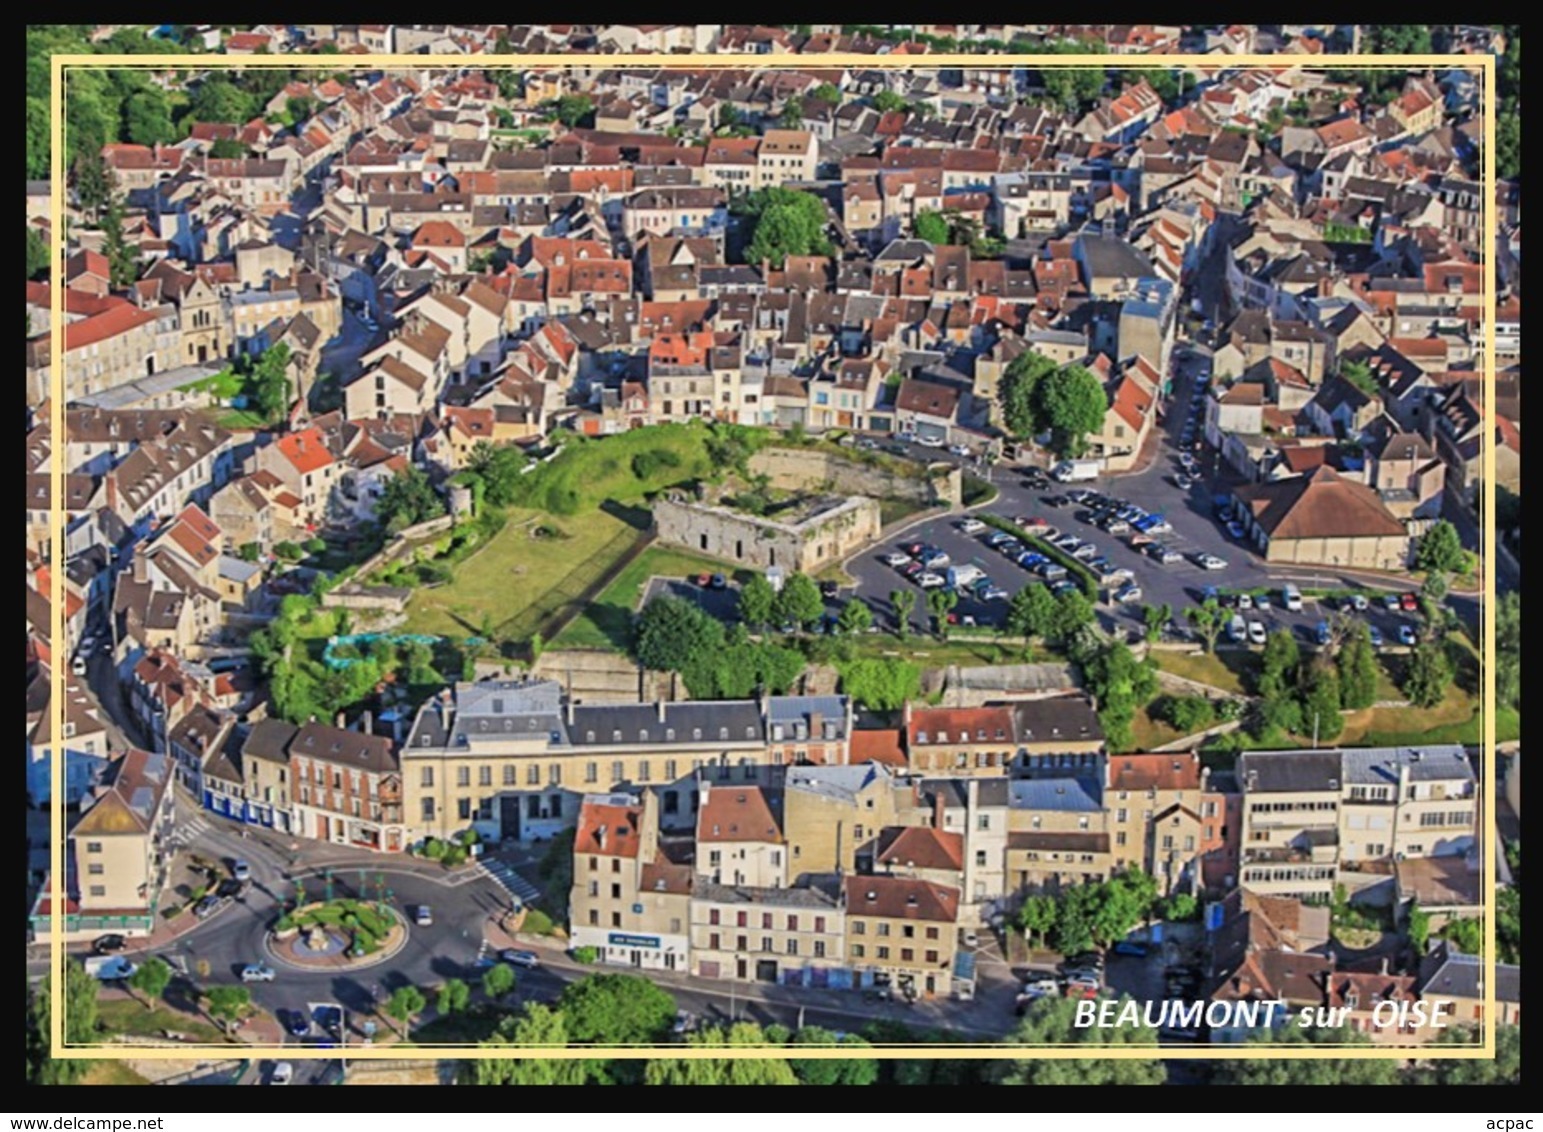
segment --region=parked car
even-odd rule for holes
[[[1115,515],[1104,519],[1099,525],[1108,533],[1117,535],[1129,532],[1131,528],[1129,522]]]
[[[839,592],[839,587],[836,582],[827,580],[820,583],[819,587],[821,596],[827,599],[835,598]]]
[[[269,1079],[269,1085],[289,1085],[293,1079],[293,1065],[288,1062],[280,1062],[274,1067]]]
[[[1049,527],[1048,522],[1041,517],[1029,516],[1021,516],[1014,519],[1016,524],[1031,534],[1042,535]]]
[[[1262,611],[1267,610],[1271,608],[1271,599],[1268,593],[1260,593],[1254,597],[1254,604],[1256,609]]]
[[[1251,644],[1260,645],[1264,645],[1267,640],[1267,634],[1263,623],[1257,620],[1251,620],[1248,624],[1248,638]]]
[[[209,895],[199,901],[194,910],[195,917],[199,919],[206,919],[225,902],[218,895]]]
[[[926,589],[938,588],[946,585],[946,579],[940,574],[930,571],[924,570],[916,576],[914,580],[919,587]]]
[[[507,949],[500,952],[500,959],[504,962],[517,967],[528,969],[533,969],[540,966],[539,956],[533,951],[518,949]]]
[[[303,1011],[281,1009],[275,1013],[277,1018],[287,1034],[295,1038],[302,1038],[308,1035],[311,1030],[310,1022]]]
[[[1140,587],[1134,584],[1127,584],[1117,591],[1114,596],[1116,601],[1122,603],[1138,602],[1142,599],[1143,593]]]
[[[1397,594],[1389,593],[1384,596],[1383,600],[1384,608],[1389,612],[1395,613],[1400,611],[1400,599]]]
[[[1056,563],[1047,561],[1041,564],[1035,568],[1037,574],[1047,582],[1054,582],[1065,578],[1067,574],[1066,568]]]
[[[951,454],[965,458],[971,457],[972,453],[971,449],[964,443],[950,445],[948,449]]]
[[[919,560],[925,568],[932,570],[945,568],[951,565],[951,557],[945,552],[936,548],[930,548],[920,556]]]
[[[93,943],[93,952],[98,955],[108,955],[122,952],[127,946],[125,937],[120,934],[108,934],[98,937]]]
[[[996,545],[996,549],[1005,556],[1014,559],[1024,551],[1023,545],[1019,540],[1010,538]]]
[[[1245,538],[1245,531],[1241,523],[1235,521],[1227,522],[1227,532],[1234,540],[1241,541]]]
[[[1329,623],[1326,621],[1319,621],[1315,628],[1315,635],[1316,643],[1320,646],[1324,646],[1328,644],[1331,638]]]
[[[242,859],[235,859],[232,864],[232,878],[237,881],[244,883],[250,881],[252,876],[250,863]]]
[[[425,904],[421,904],[416,907],[414,921],[417,926],[422,927],[433,926],[433,921],[432,910],[430,906]]]
[[[1236,609],[1247,611],[1253,609],[1253,599],[1251,595],[1247,593],[1241,593],[1237,595],[1236,604]]]
[[[721,573],[714,573],[709,580],[709,588],[713,590],[723,590],[727,588],[727,579],[725,575]]]
[[[903,566],[911,561],[909,556],[901,552],[896,551],[885,554],[882,559],[885,565],[892,567],[899,567]]]
[[[924,447],[935,449],[940,449],[945,447],[945,442],[943,438],[935,436],[921,436],[916,438],[916,443]]]
[[[1065,551],[1074,551],[1077,547],[1081,545],[1081,541],[1078,537],[1068,534],[1054,541],[1053,545]]]
[[[958,526],[960,530],[967,534],[975,534],[985,529],[986,524],[978,518],[972,517],[967,517],[959,522]]]
[[[1098,556],[1098,549],[1096,545],[1092,543],[1083,543],[1073,551],[1073,557],[1079,560],[1088,561]]]
[[[1366,612],[1369,608],[1369,602],[1366,596],[1361,593],[1354,593],[1349,599],[1350,608],[1358,612]]]
[[[1368,638],[1371,645],[1375,648],[1381,648],[1385,642],[1383,636],[1377,625],[1373,623],[1368,623]]]
[[[1009,600],[1010,595],[1007,590],[999,586],[991,585],[977,591],[977,598],[984,602]]]
[[[1020,992],[1025,995],[1040,996],[1055,994],[1059,989],[1059,984],[1054,977],[1047,975],[1027,978]]]
[[[1185,475],[1180,475],[1175,477],[1174,483],[1179,490],[1187,492],[1194,487],[1194,480]]]
[[[1091,980],[1079,979],[1068,982],[1065,989],[1065,997],[1071,999],[1093,999],[1098,997],[1101,989],[1101,984]]]
[[[1400,608],[1403,612],[1410,613],[1418,612],[1419,608],[1419,602],[1417,596],[1413,593],[1406,593],[1400,596],[1399,602]]]
[[[1116,942],[1111,949],[1115,954],[1137,958],[1145,958],[1149,952],[1146,944],[1138,941],[1122,941]]]
[[[678,1011],[671,1032],[677,1036],[681,1036],[691,1033],[696,1025],[696,1020],[694,1015],[686,1011]]]
[[[1210,554],[1200,554],[1197,560],[1199,565],[1204,569],[1212,571],[1219,570],[1224,570],[1228,568],[1228,561]]]
[[[1404,624],[1399,626],[1399,637],[1401,644],[1411,647],[1415,646],[1418,642],[1418,636],[1414,627],[1408,624]]]
[[[920,562],[913,560],[908,562],[900,568],[900,573],[907,578],[914,581],[920,574],[924,572],[924,568]]]
[[[919,556],[926,547],[926,544],[918,541],[910,541],[905,543],[901,544],[900,549],[905,553],[913,558]]]
[[[243,983],[258,982],[272,982],[275,977],[275,970],[263,963],[254,963],[246,965],[241,972],[241,979]]]
[[[1058,597],[1062,594],[1074,590],[1078,588],[1077,584],[1069,579],[1061,579],[1050,583],[1048,589],[1052,595]]]

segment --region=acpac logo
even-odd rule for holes
[[[1520,1118],[1518,1119],[1490,1119],[1487,1123],[1486,1128],[1495,1132],[1530,1132],[1534,1127],[1534,1121],[1530,1118]]]

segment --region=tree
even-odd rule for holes
[[[1190,735],[1209,727],[1215,720],[1216,715],[1214,707],[1206,697],[1198,695],[1169,695],[1161,698],[1154,707],[1153,714],[1169,723],[1182,735]]]
[[[1363,361],[1346,361],[1340,367],[1340,376],[1363,393],[1372,397],[1382,397],[1382,391],[1369,364]]]
[[[139,965],[128,980],[129,987],[144,996],[146,1009],[152,1009],[155,1000],[162,995],[171,981],[172,973],[170,966],[163,960],[158,957],[152,957]]]
[[[819,620],[824,611],[824,601],[815,582],[805,574],[795,573],[787,578],[773,603],[773,615],[776,620],[802,627]]]
[[[831,255],[833,248],[825,232],[828,221],[826,207],[822,200],[811,194],[782,186],[770,186],[750,194],[737,204],[736,210],[754,226],[744,253],[746,263],[757,264],[766,260],[773,268],[782,269],[787,256]]]
[[[1405,931],[1412,951],[1418,956],[1423,956],[1427,950],[1431,926],[1431,918],[1429,913],[1420,908],[1416,901],[1411,901],[1406,917]]]
[[[255,116],[258,109],[253,98],[231,80],[214,73],[201,80],[192,96],[190,107],[190,117],[195,121],[212,123],[243,124]]]
[[[396,988],[382,1009],[384,1014],[401,1025],[401,1034],[405,1037],[412,1020],[426,1008],[427,1002],[423,993],[416,986],[407,985]]]
[[[1314,1060],[1290,1058],[1272,1059],[1244,1059],[1216,1062],[1216,1084],[1305,1086],[1312,1085],[1382,1085],[1394,1083],[1398,1078],[1397,1062],[1384,1059],[1334,1059]],[[1281,1046],[1342,1045],[1360,1046],[1371,1044],[1363,1033],[1347,1028],[1286,1026],[1266,1031],[1250,1039],[1243,1048],[1264,1048]]]
[[[1423,571],[1438,571],[1446,573],[1461,573],[1466,565],[1466,557],[1456,527],[1446,519],[1436,521],[1420,539],[1415,556],[1415,569]]]
[[[818,1059],[790,1057],[789,1064],[800,1083],[808,1085],[871,1085],[877,1082],[879,1074],[879,1063],[872,1057],[855,1056],[849,1059],[822,1058]],[[858,1036],[850,1034],[838,1037],[833,1033],[820,1027],[805,1027],[794,1034],[790,1046],[839,1047],[850,1047],[855,1051],[871,1047],[869,1042]]]
[[[1063,644],[1068,644],[1083,627],[1093,625],[1097,617],[1092,603],[1079,587],[1063,591],[1055,600],[1055,610],[1051,616],[1047,634],[1050,638]]]
[[[274,422],[281,418],[289,408],[291,383],[288,374],[288,365],[290,358],[290,347],[282,342],[267,349],[253,364],[248,386],[255,408],[268,422]]]
[[[1440,933],[1456,950],[1467,955],[1482,956],[1484,948],[1484,934],[1482,921],[1475,918],[1449,920]]]
[[[465,1010],[470,1001],[471,992],[467,982],[458,978],[451,978],[440,986],[436,1000],[436,1011],[442,1017],[447,1017]]]
[[[397,474],[387,481],[376,505],[376,519],[388,533],[396,533],[408,527],[436,518],[444,513],[444,505],[423,469],[413,466]]]
[[[123,208],[121,200],[115,196],[109,202],[102,217],[101,224],[103,235],[103,252],[109,263],[110,285],[115,289],[126,289],[135,282],[139,273],[139,255],[137,246],[131,245],[126,240],[123,229]]]
[[[509,964],[497,963],[483,974],[482,991],[490,1000],[499,1000],[513,990],[517,980],[515,971]]]
[[[644,668],[661,671],[682,671],[696,658],[707,654],[721,646],[723,639],[722,625],[696,605],[666,594],[651,601],[640,614],[637,625],[635,655]]]
[[[148,87],[128,97],[123,108],[126,135],[132,143],[148,146],[174,142],[177,138],[177,132],[172,122],[169,105],[163,92],[157,87]]]
[[[1341,691],[1335,669],[1328,664],[1313,664],[1308,670],[1302,702],[1302,721],[1304,727],[1311,727],[1316,740],[1332,743],[1344,730],[1344,718],[1340,715]]]
[[[1420,708],[1430,708],[1441,702],[1453,677],[1453,671],[1444,640],[1434,639],[1421,642],[1410,654],[1402,690],[1411,703]]]
[[[892,91],[882,90],[874,94],[870,100],[874,108],[881,113],[907,109],[908,104],[902,96]]]
[[[802,97],[794,95],[787,100],[779,117],[779,123],[783,128],[796,129],[801,125],[804,115],[804,105]]]
[[[594,974],[568,984],[558,1001],[571,1042],[582,1044],[621,1045],[650,1043],[663,1040],[668,1034],[676,1013],[674,998],[649,980],[636,976],[620,974]]]
[[[857,598],[852,598],[844,604],[838,618],[839,627],[843,633],[864,633],[872,626],[872,612],[865,602]]]
[[[1280,629],[1270,634],[1266,640],[1261,661],[1261,670],[1258,680],[1258,693],[1266,699],[1279,698],[1290,693],[1294,685],[1295,675],[1300,662],[1300,653],[1296,640],[1288,630]]]
[[[315,113],[315,101],[307,96],[293,96],[286,99],[285,113],[291,123],[297,125],[305,122]]]
[[[483,482],[486,501],[493,506],[501,507],[513,503],[520,484],[522,469],[528,465],[529,458],[521,449],[512,445],[494,445],[486,441],[478,441],[469,454],[465,471],[477,476]]]
[[[569,1035],[562,1011],[535,1003],[526,1005],[519,1016],[503,1020],[495,1036],[480,1044],[486,1047],[510,1047],[511,1055],[494,1059],[481,1059],[470,1062],[469,1075],[473,1084],[534,1085],[581,1085],[600,1075],[596,1063],[583,1060],[513,1056],[512,1050],[520,1048],[565,1048],[569,1043]]]
[[[218,159],[239,159],[246,156],[246,150],[240,141],[234,138],[218,138],[211,145],[209,156]]]
[[[1172,609],[1169,604],[1165,603],[1159,606],[1145,605],[1143,613],[1145,628],[1145,640],[1150,643],[1159,641],[1167,625],[1172,618]]]
[[[1032,1046],[1073,1044],[1090,1046],[1090,1057],[1060,1060],[1034,1059],[986,1062],[984,1074],[990,1083],[1005,1085],[1154,1085],[1166,1082],[1167,1072],[1156,1056],[1156,1034],[1146,1026],[1105,1028],[1075,1025],[1076,1001],[1047,995],[1032,1004],[1017,1027],[1005,1038],[1005,1044]],[[1097,1056],[1097,1048],[1114,1046],[1154,1046],[1154,1057],[1150,1060],[1104,1058]],[[1131,1000],[1121,997],[1120,1007]]]
[[[219,1022],[228,1030],[249,1012],[251,1004],[250,992],[246,986],[226,985],[217,985],[209,988],[205,993],[206,1010],[209,1016]]]
[[[1400,24],[1367,27],[1362,40],[1363,50],[1369,54],[1429,54],[1434,50],[1429,26],[1424,25]]]
[[[937,586],[927,591],[926,598],[928,609],[934,621],[935,632],[942,639],[947,639],[949,628],[948,615],[959,603],[959,594],[948,587]]]
[[[576,127],[594,112],[595,106],[594,100],[584,94],[562,96],[552,104],[552,109],[559,122],[564,126],[571,129]]]
[[[26,272],[28,280],[45,279],[50,268],[50,249],[42,235],[36,228],[29,224],[26,229]]]
[[[76,1059],[53,1059],[51,1050],[51,1011],[55,995],[50,974],[46,976],[31,988],[27,1019],[25,1056],[28,1083],[46,1085],[75,1083],[82,1077],[89,1066],[88,1062]],[[99,1041],[96,1031],[99,981],[87,973],[78,959],[67,957],[64,964],[64,1038],[69,1045]]]
[[[920,692],[920,667],[914,663],[890,658],[863,658],[846,662],[840,666],[842,691],[854,700],[875,711],[896,711]]]
[[[923,210],[917,213],[914,224],[914,234],[917,239],[940,245],[948,243],[950,232],[949,224],[942,214],[934,210]]]
[[[1518,1025],[1502,1025],[1495,1028],[1496,1057],[1492,1060],[1460,1060],[1449,1058],[1434,1058],[1412,1072],[1413,1083],[1437,1085],[1514,1085],[1520,1083],[1520,1034]],[[1443,1046],[1473,1046],[1482,1044],[1482,1034],[1473,1026],[1450,1026],[1438,1032],[1429,1049],[1435,1054]]]
[[[911,625],[911,616],[916,603],[916,592],[908,589],[896,589],[891,592],[890,599],[896,618],[896,634],[903,641],[907,638]]]
[[[1160,903],[1160,913],[1163,920],[1169,922],[1185,922],[1197,919],[1200,914],[1200,903],[1192,894],[1180,892],[1167,897]]]
[[[1043,431],[1045,426],[1040,415],[1038,389],[1042,381],[1057,370],[1057,365],[1052,359],[1031,350],[1026,350],[1010,362],[1004,374],[999,391],[1004,423],[1015,438],[1026,439]]]
[[[1499,705],[1519,708],[1520,690],[1520,644],[1521,626],[1519,606],[1520,596],[1518,591],[1511,591],[1501,595],[1496,612],[1496,695]]]
[[[1009,632],[1028,638],[1038,637],[1042,638],[1051,635],[1058,607],[1056,599],[1043,584],[1025,584],[1011,599],[1005,623]]]
[[[95,221],[113,197],[115,188],[115,177],[98,151],[88,154],[74,163],[74,183],[77,199],[88,219]]]
[[[1371,643],[1369,628],[1364,621],[1356,620],[1350,624],[1342,641],[1335,661],[1338,675],[1341,707],[1348,709],[1364,709],[1376,702],[1378,676],[1376,654]]]
[[[1113,641],[1097,649],[1082,664],[1085,684],[1095,697],[1101,725],[1111,751],[1129,750],[1132,742],[1132,726],[1136,708],[1149,701],[1156,692],[1155,668],[1149,659],[1138,663],[1127,645],[1120,641]]]
[[[741,620],[752,629],[761,629],[771,621],[777,593],[763,574],[756,573],[738,592],[738,610]]]
[[[1215,597],[1205,598],[1201,604],[1186,611],[1187,618],[1195,628],[1205,645],[1207,652],[1214,653],[1217,641],[1228,619]]]
[[[1026,898],[1018,913],[1018,924],[1031,943],[1036,935],[1043,943],[1051,931],[1057,927],[1059,905],[1055,898],[1047,895],[1032,895]]]
[[[1036,390],[1039,406],[1039,415],[1052,432],[1052,445],[1058,453],[1068,456],[1080,455],[1085,449],[1085,436],[1102,430],[1108,407],[1108,399],[1103,387],[1092,373],[1082,366],[1073,364],[1061,367],[1040,382]]]
[[[796,1085],[800,1081],[785,1058],[693,1059],[667,1058],[650,1060],[645,1067],[644,1083],[650,1085]],[[725,1030],[713,1026],[690,1035],[686,1045],[697,1049],[768,1045],[767,1035],[758,1024],[738,1021]]]

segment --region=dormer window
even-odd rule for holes
[[[649,738],[649,733],[647,729],[640,729],[639,734],[639,742],[647,742]]]

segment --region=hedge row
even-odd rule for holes
[[[1098,602],[1098,579],[1083,563],[1048,542],[1030,534],[1022,528],[1011,522],[998,516],[989,514],[977,514],[978,518],[995,528],[1012,535],[1023,543],[1026,549],[1032,549],[1067,569],[1069,577],[1074,578],[1090,601]]]

